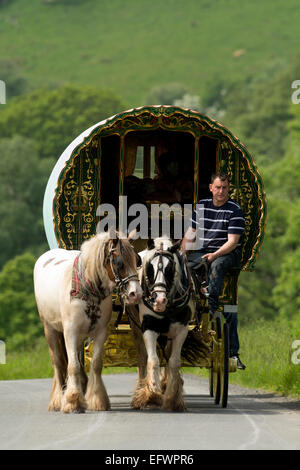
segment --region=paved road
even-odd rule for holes
[[[187,449],[191,450],[212,449],[261,449],[300,450],[300,402],[280,398],[253,390],[230,386],[228,408],[224,409],[215,405],[208,395],[208,385],[205,379],[189,375],[184,375],[186,399],[188,409],[187,413],[174,413],[151,409],[142,411],[130,410],[131,393],[135,383],[135,374],[122,374],[120,375],[105,375],[104,380],[111,399],[112,411],[106,412],[66,415],[59,413],[48,413],[47,408],[51,383],[49,379],[35,380],[5,381],[0,382],[0,449],[52,449],[151,450],[170,450]]]

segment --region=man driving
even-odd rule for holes
[[[209,263],[209,284],[207,289],[209,294],[209,307],[210,313],[214,315],[219,306],[219,298],[222,292],[225,274],[233,267],[239,266],[241,257],[241,235],[243,234],[245,226],[245,219],[241,207],[229,197],[229,180],[226,174],[220,172],[213,175],[209,187],[213,197],[200,200],[191,218],[191,224],[186,232],[182,242],[182,251],[188,251],[190,244],[193,240],[197,240],[197,249],[188,253],[188,264],[192,268],[200,263],[206,258]],[[230,347],[230,357],[235,358],[239,369],[245,369],[246,367],[241,361],[238,354],[239,348],[239,342],[237,328],[237,314],[230,312],[224,312],[224,316],[229,327]]]

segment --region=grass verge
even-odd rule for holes
[[[6,356],[6,364],[0,364],[0,380],[38,379],[39,378],[52,378],[53,374],[53,371],[46,342],[44,338],[40,338],[32,348],[16,351],[11,351],[8,345]],[[135,372],[137,368],[119,367],[106,367],[102,369],[104,374]]]
[[[296,340],[300,340],[300,326],[281,320],[274,322],[267,322],[262,320],[240,328],[239,332],[241,347],[240,351],[242,360],[247,366],[246,371],[239,371],[230,374],[230,383],[237,384],[251,388],[259,388],[289,396],[300,397],[300,363],[296,363],[300,358],[300,346],[298,346],[299,353],[293,348],[293,344]],[[0,380],[8,380],[42,378],[52,377],[52,368],[49,357],[48,349],[44,338],[40,338],[32,349],[16,352],[7,351],[6,364],[0,364]],[[136,372],[136,368],[107,367],[103,369],[103,374],[114,373]],[[183,368],[184,372],[192,373],[198,375],[207,376],[207,370],[198,368]]]
[[[246,370],[231,374],[231,383],[235,383],[253,388],[263,388],[267,390],[277,392],[281,394],[300,397],[300,363],[296,363],[293,345],[294,341],[300,339],[300,326],[286,321],[278,319],[278,321],[267,322],[263,320],[243,327],[240,331],[241,355],[243,361],[247,366]],[[298,356],[300,359],[300,348]]]
[[[293,347],[293,343],[300,339],[300,326],[283,320],[268,322],[263,320],[239,327],[240,349],[240,357],[247,367],[244,371],[238,370],[234,373],[230,373],[229,379],[230,383],[252,388],[264,389],[271,392],[300,398],[300,346],[298,346],[298,352]],[[192,368],[184,368],[185,372],[192,373],[203,376],[208,376],[206,369]]]

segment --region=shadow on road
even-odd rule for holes
[[[208,395],[190,395],[188,394],[184,395],[187,408],[187,413],[212,414],[236,414],[242,412],[251,415],[270,415],[279,413],[287,410],[300,412],[300,400],[295,400],[269,393],[263,394],[264,393],[255,394],[251,393],[249,394],[235,394],[231,397],[229,396],[227,408],[222,408],[221,405],[216,405],[213,398]],[[171,413],[156,407],[150,407],[143,410],[137,410],[131,409],[130,404],[131,398],[127,395],[110,395],[111,403],[111,411],[118,411],[136,413]]]

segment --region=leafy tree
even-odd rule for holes
[[[225,83],[220,79],[208,87],[202,101],[207,110],[211,107],[225,112],[222,122],[230,128],[246,145],[257,161],[264,180],[267,195],[268,207],[267,226],[263,245],[257,261],[254,273],[241,273],[239,284],[239,302],[240,320],[247,322],[261,317],[270,319],[277,318],[279,314],[283,318],[299,318],[300,293],[299,289],[300,245],[299,237],[300,229],[300,106],[291,105],[292,82],[300,76],[300,57],[296,57],[293,63],[286,67],[281,66],[275,67],[272,73],[267,73],[263,76],[249,79],[234,83]]]
[[[170,84],[160,85],[156,86],[151,89],[145,99],[145,103],[149,105],[173,105],[175,101],[184,98],[182,97],[188,93],[188,91],[185,86],[179,83],[168,83]]]
[[[292,82],[300,76],[300,56],[296,56],[288,66],[284,63],[269,64],[262,76],[246,76],[243,80],[226,82],[218,77],[208,85],[205,93],[202,98],[202,103],[208,114],[212,108],[218,113],[222,112],[221,121],[227,126],[243,141],[259,163],[270,164],[280,160],[285,154],[287,144],[288,124],[293,118],[291,108]]]
[[[0,115],[0,135],[4,137],[12,137],[17,134],[31,139],[36,142],[38,155],[44,158],[58,158],[63,151],[75,137],[90,126],[123,110],[125,105],[112,92],[99,90],[88,87],[80,87],[65,85],[57,89],[52,90],[48,88],[38,90],[15,98],[8,104],[4,108]]]
[[[289,145],[283,159],[276,166],[273,192],[278,195],[285,204],[286,220],[285,230],[280,237],[278,241],[281,248],[283,261],[277,277],[276,284],[273,293],[273,301],[278,306],[280,314],[285,318],[291,319],[300,318],[300,242],[299,238],[300,228],[300,153],[299,149],[300,139],[300,110],[298,105],[291,105],[291,113],[293,117],[288,126],[289,131],[288,140]]]
[[[27,82],[25,78],[21,74],[19,70],[17,65],[11,61],[0,59],[0,68],[1,74],[0,79],[4,81],[6,85],[7,102],[13,97],[19,95],[23,93],[27,90]],[[2,112],[4,108],[0,108]]]
[[[281,267],[280,275],[277,284],[274,289],[273,294],[274,301],[278,307],[281,316],[291,320],[300,319],[300,245],[293,252],[287,252]]]
[[[182,98],[180,99],[174,100],[173,104],[176,106],[178,106],[191,109],[200,111],[201,110],[200,99],[198,95],[196,95],[184,94]]]
[[[35,142],[25,138],[16,136],[11,139],[0,139],[0,217],[1,221],[0,242],[1,249],[0,254],[0,267],[13,256],[23,253],[27,249],[32,249],[38,252],[46,247],[42,218],[43,195],[48,178],[54,163],[53,159],[39,159]]]
[[[269,319],[276,318],[279,312],[278,305],[274,303],[273,290],[275,284],[280,273],[282,263],[284,259],[284,253],[282,249],[282,245],[281,238],[285,232],[287,215],[285,208],[285,201],[269,193],[268,202],[268,211],[267,224],[263,244],[255,268],[254,272],[241,273],[239,281],[239,304],[240,318],[241,322],[246,322],[256,320],[262,318]]]
[[[38,315],[34,293],[33,284],[33,270],[35,262],[34,256],[29,253],[25,253],[16,257],[7,262],[0,273],[0,338],[6,342],[8,347],[11,346],[15,348],[25,348],[31,345],[33,341],[41,335],[43,330],[41,322]]]

